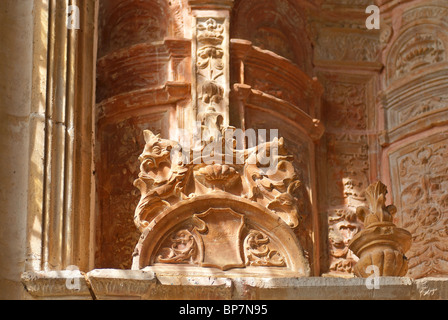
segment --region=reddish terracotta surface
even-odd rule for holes
[[[446,174],[443,164],[447,161],[443,146],[447,133],[448,7],[441,1],[422,0],[409,2],[390,0],[378,0],[382,15],[381,30],[367,30],[365,9],[372,1],[294,1],[286,0],[264,1],[232,1],[192,0],[188,1],[131,0],[127,1],[100,1],[99,47],[97,97],[97,152],[98,232],[97,267],[129,268],[138,234],[132,222],[133,213],[139,196],[132,184],[139,171],[137,158],[145,144],[142,131],[148,129],[166,139],[174,139],[177,127],[186,128],[197,118],[206,126],[228,125],[245,129],[277,129],[294,158],[292,164],[301,183],[300,226],[294,232],[315,275],[352,276],[358,258],[348,247],[350,240],[365,227],[356,218],[356,209],[367,204],[365,189],[378,180],[386,181],[390,191],[389,200],[397,205],[396,226],[412,232],[413,243],[409,252],[409,277],[447,274],[446,257]],[[188,248],[195,234],[189,229],[173,236]],[[214,63],[212,78],[205,74],[205,59]],[[210,42],[212,32],[223,33],[223,42]],[[164,242],[163,258],[169,257],[172,243]],[[228,74],[212,79],[221,66]],[[212,17],[217,24],[206,24]]]

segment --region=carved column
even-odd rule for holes
[[[405,276],[408,270],[408,260],[404,254],[408,251],[411,245],[412,235],[407,231],[401,228],[397,228],[393,222],[393,218],[397,211],[396,207],[392,205],[386,206],[386,201],[387,187],[380,181],[369,186],[366,192],[366,197],[370,207],[358,207],[357,212],[358,219],[364,222],[365,229],[354,236],[349,245],[349,247],[360,259],[354,267],[355,274],[360,277],[370,277],[372,272],[375,272],[375,276]]]

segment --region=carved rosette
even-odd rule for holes
[[[368,278],[373,270],[377,270],[374,276],[405,276],[408,270],[408,260],[404,254],[410,249],[412,238],[411,234],[407,231],[401,228],[397,228],[393,222],[393,217],[397,211],[396,207],[392,205],[386,206],[385,204],[386,200],[387,188],[384,184],[378,182],[369,186],[366,191],[366,196],[370,207],[358,207],[357,212],[358,218],[364,222],[365,229],[356,235],[355,235],[348,247],[360,258],[354,269],[356,276]]]

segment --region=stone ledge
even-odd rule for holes
[[[246,277],[228,278],[224,276],[208,275],[200,275],[184,276],[143,271],[101,269],[84,274],[71,271],[27,272],[22,275],[22,281],[28,293],[35,299],[80,299],[113,300],[121,299],[141,300],[420,300],[424,299],[439,300],[448,299],[448,278],[427,278],[418,280],[390,277],[379,278],[379,289],[369,290],[366,285],[366,280],[359,278],[344,279],[323,277],[295,278],[268,277],[264,278],[254,277]],[[79,290],[68,289],[67,284],[73,283],[73,279],[79,282]]]

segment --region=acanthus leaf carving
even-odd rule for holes
[[[412,237],[411,233],[406,230],[399,228],[392,222],[397,210],[394,205],[386,206],[386,200],[387,188],[382,182],[376,182],[368,187],[366,191],[366,196],[370,207],[359,207],[357,210],[358,219],[364,222],[365,229],[354,236],[348,247],[360,258],[354,268],[356,276],[368,278],[373,267],[377,268],[376,276],[394,276],[396,277],[405,276],[408,270],[408,260],[405,254],[411,247]]]
[[[146,130],[145,135],[146,144],[144,152],[140,157],[141,165],[139,177],[133,184],[140,189],[141,197],[135,213],[135,224],[142,232],[157,215],[174,205],[198,195],[221,191],[240,196],[262,205],[269,209],[292,228],[296,228],[299,224],[304,195],[301,191],[302,185],[292,163],[293,157],[288,154],[285,148],[283,139],[276,138],[270,142],[262,143],[256,147],[244,150],[236,150],[233,141],[226,141],[225,135],[221,135],[217,141],[203,142],[196,150],[190,150],[188,161],[183,157],[181,144],[161,138]],[[234,160],[239,159],[235,163],[225,164],[227,158]],[[199,158],[193,157],[199,152]]]
[[[446,273],[447,269],[445,262],[448,258],[448,249],[444,244],[448,236],[448,197],[445,192],[448,186],[448,178],[446,160],[447,151],[446,142],[446,134],[429,137],[424,144],[420,140],[417,145],[412,145],[404,151],[400,151],[401,155],[397,158],[397,178],[399,183],[400,225],[410,231],[413,236],[413,244],[407,255],[409,259],[409,277],[419,278]]]
[[[140,231],[147,227],[152,218],[164,208],[168,207],[174,202],[178,201],[187,197],[183,192],[186,180],[185,178],[189,173],[189,169],[180,162],[172,161],[171,157],[173,149],[177,147],[177,143],[165,139],[161,139],[159,135],[154,135],[150,130],[144,132],[146,142],[144,151],[139,158],[141,164],[139,178],[133,183],[141,191],[141,197],[135,213],[134,222]]]
[[[268,246],[271,241],[264,233],[255,230],[251,230],[247,236],[244,242],[244,248],[246,259],[246,266],[255,266],[278,267],[285,267],[286,263],[285,259],[281,253],[277,250],[273,250]]]
[[[198,250],[197,243],[192,233],[189,230],[185,229],[177,232],[171,237],[170,242],[170,246],[161,249],[160,253],[157,258],[156,262],[171,264],[194,264],[198,254]]]

